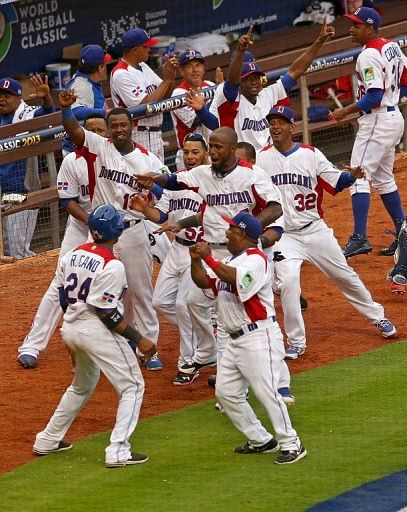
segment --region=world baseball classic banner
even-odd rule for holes
[[[119,47],[122,34],[131,27],[138,26],[145,28],[151,36],[169,35],[183,37],[204,32],[212,32],[220,34],[243,31],[252,24],[260,24],[264,32],[291,25],[293,20],[309,2],[309,0],[297,0],[291,3],[284,0],[182,0],[165,1],[161,0],[136,2],[128,0],[113,2],[105,0],[93,1],[65,0],[19,1],[0,0],[0,77],[31,73],[43,70],[46,64],[61,61],[63,47],[80,43],[87,44],[96,43],[113,50]]]

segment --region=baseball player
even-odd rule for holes
[[[322,199],[324,190],[333,195],[348,187],[358,178],[363,178],[364,174],[360,167],[346,167],[348,172],[342,172],[335,168],[317,148],[293,142],[292,137],[295,126],[293,111],[287,107],[274,107],[268,115],[273,145],[264,148],[257,156],[258,165],[270,176],[272,181],[281,190],[285,229],[280,241],[276,243],[276,248],[285,258],[275,263],[275,270],[281,293],[285,329],[288,339],[287,358],[295,359],[304,354],[306,347],[305,329],[299,302],[300,292],[300,271],[303,260],[311,262],[336,284],[350,304],[378,328],[383,337],[388,338],[396,336],[396,329],[390,320],[385,319],[383,306],[375,302],[356,272],[348,265],[333,233],[323,220]]]
[[[357,180],[350,188],[354,220],[354,232],[350,237],[344,249],[345,256],[350,257],[371,252],[372,247],[367,238],[367,223],[370,200],[370,180],[380,197],[394,224],[397,235],[405,218],[405,215],[393,173],[395,147],[400,141],[404,128],[403,117],[399,110],[400,85],[407,85],[407,60],[397,43],[378,36],[381,18],[375,9],[363,6],[353,13],[345,16],[353,22],[350,31],[352,41],[364,45],[356,63],[356,75],[358,82],[358,100],[344,108],[338,108],[333,113],[339,123],[350,114],[360,112],[361,116],[358,120],[359,126],[352,152],[351,161],[352,166],[362,165],[367,175],[367,180]],[[393,255],[397,246],[397,238],[390,246],[379,251],[383,255]]]
[[[251,36],[253,27],[250,27],[247,33],[239,38],[236,53],[229,67],[228,79],[218,87],[208,112],[201,95],[190,96],[188,104],[197,110],[197,114],[203,123],[211,129],[221,126],[229,126],[236,131],[239,141],[250,142],[258,151],[268,143],[269,137],[268,125],[266,117],[271,108],[280,100],[286,98],[288,93],[296,84],[296,80],[305,73],[321,46],[335,34],[334,28],[324,23],[318,37],[309,49],[292,63],[287,73],[280,78],[276,83],[263,88],[262,80],[265,75],[255,61],[245,61],[245,51],[249,50],[252,45]]]
[[[112,468],[143,463],[149,459],[146,455],[132,452],[129,440],[137,424],[144,392],[144,380],[130,343],[148,358],[155,352],[155,344],[142,336],[139,332],[124,321],[122,299],[127,287],[124,265],[113,253],[113,247],[125,228],[125,213],[117,211],[112,205],[99,205],[89,216],[88,223],[93,241],[81,245],[63,257],[58,267],[57,276],[61,306],[65,311],[61,334],[74,362],[74,379],[66,391],[45,429],[37,434],[33,448],[34,454],[43,455],[71,449],[73,445],[63,439],[76,416],[94,393],[101,370],[120,396],[115,425],[110,437],[110,443],[105,452],[105,467]]]
[[[191,50],[187,50],[180,55],[179,62],[182,80],[172,92],[172,96],[181,95],[190,90],[195,91],[203,89],[215,85],[213,82],[203,79],[205,71],[204,59],[199,51]],[[186,106],[171,112],[174,129],[177,138],[178,150],[175,161],[178,170],[183,170],[185,167],[183,160],[183,142],[186,136],[192,133],[197,133],[202,134],[205,140],[209,140],[209,131],[200,121],[195,112],[190,106]]]
[[[11,78],[0,78],[0,126],[5,126],[52,113],[55,109],[48,84],[48,76],[43,81],[40,75],[36,75],[31,78],[31,82],[36,91],[30,98],[42,99],[43,107],[29,106],[22,99],[23,92],[21,83]],[[36,255],[30,248],[31,241],[35,230],[38,209],[28,209],[3,218],[3,229],[5,254],[20,259]],[[12,193],[27,194],[26,178],[30,176],[30,171],[33,170],[32,177],[39,183],[37,157],[19,160],[0,165],[0,187],[2,194]]]
[[[192,277],[196,285],[203,289],[211,289],[218,298],[218,316],[229,339],[218,365],[216,389],[216,396],[235,427],[245,435],[248,440],[245,445],[235,448],[235,453],[242,454],[267,453],[275,452],[280,448],[281,452],[274,461],[279,464],[289,464],[294,463],[305,457],[307,453],[292,426],[286,405],[277,389],[284,360],[284,345],[281,331],[276,320],[271,286],[272,272],[267,256],[258,247],[258,241],[263,229],[261,223],[249,213],[243,211],[231,218],[223,217],[230,226],[226,233],[227,247],[232,255],[222,260],[213,257],[209,243],[200,242],[190,248]],[[262,425],[247,400],[246,393],[248,386],[252,388],[256,396],[265,408],[275,432],[275,439]],[[202,259],[209,268],[209,273],[202,264]]]
[[[63,160],[57,176],[57,188],[61,206],[69,213],[66,230],[61,245],[58,262],[69,251],[86,241],[88,237],[88,228],[87,224],[88,216],[91,210],[91,204],[89,194],[88,171],[87,162],[80,154],[80,149],[75,152],[69,153]],[[31,369],[37,366],[39,355],[47,346],[61,317],[62,313],[59,302],[58,287],[54,278],[42,299],[29,332],[18,350],[18,361],[25,369]],[[91,114],[84,122],[85,129],[107,138],[107,126],[102,114]]]
[[[68,89],[74,89],[77,97],[76,102],[72,105],[72,109],[76,118],[82,120],[93,114],[105,115],[107,108],[106,100],[102,90],[102,81],[106,80],[107,74],[107,65],[112,59],[111,55],[107,54],[100,45],[91,44],[83,47],[79,56],[78,69],[66,87]],[[63,144],[63,153],[66,154],[74,150],[69,139],[64,139]]]
[[[187,307],[187,297],[192,286],[190,271],[189,247],[202,239],[203,232],[201,226],[182,229],[176,234],[170,250],[161,268],[157,278],[153,295],[153,306],[167,318],[170,322],[178,327],[180,335],[180,353],[178,361],[178,373],[173,381],[173,385],[186,385],[191,383],[198,377],[199,373],[189,374],[182,372],[183,365],[192,363],[196,345],[196,338],[191,322]],[[142,213],[148,219],[158,224],[165,222],[174,223],[181,219],[194,215],[201,210],[202,197],[192,190],[184,190],[182,191],[165,191],[154,207],[150,207],[146,199],[136,195],[132,199],[131,208]],[[186,136],[184,143],[184,154],[185,170],[189,171],[199,165],[207,164],[208,158],[207,145],[201,134],[192,133]]]
[[[406,293],[407,287],[407,221],[404,221],[398,236],[398,246],[394,256],[395,265],[388,275],[390,283],[390,292],[398,294],[402,294]]]
[[[175,78],[178,67],[178,60],[177,56],[171,56],[164,64],[162,70],[163,80],[146,64],[150,51],[150,47],[157,43],[158,38],[150,38],[146,31],[140,28],[134,28],[124,33],[122,37],[123,57],[111,72],[110,87],[113,104],[117,107],[124,107],[129,108],[139,105],[157,101],[170,96],[175,86]],[[163,117],[162,114],[134,121],[133,134],[133,140],[145,147],[158,156],[159,160],[164,161],[164,152],[161,128]]]
[[[155,155],[131,140],[132,121],[131,114],[124,108],[113,108],[106,117],[109,134],[109,140],[82,128],[74,116],[70,107],[76,98],[73,90],[65,90],[60,93],[63,126],[75,144],[86,148],[85,157],[88,161],[90,194],[93,208],[100,204],[111,203],[117,210],[125,212],[125,230],[114,250],[125,266],[129,288],[124,301],[126,311],[126,319],[130,325],[136,325],[143,335],[157,343],[159,329],[157,316],[152,304],[152,265],[153,259],[148,235],[142,214],[129,209],[130,197],[135,194],[145,195],[148,191],[140,188],[134,177],[134,173],[159,173],[168,171]],[[161,370],[162,364],[156,353],[146,366],[150,370]],[[137,265],[137,272],[133,272],[135,261]]]

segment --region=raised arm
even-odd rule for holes
[[[335,30],[333,26],[328,26],[324,20],[321,30],[319,35],[312,45],[300,56],[296,59],[294,61],[289,68],[288,73],[294,80],[296,80],[305,73],[308,68],[317,54],[322,45],[330,39],[335,35]]]
[[[71,106],[75,102],[77,98],[74,90],[62,90],[59,95],[59,102],[61,106],[62,112],[62,123],[68,135],[77,146],[82,146],[85,141],[85,132],[78,122],[73,113]]]
[[[244,52],[250,50],[253,43],[251,40],[252,31],[254,30],[252,24],[249,28],[247,33],[243,35],[239,38],[236,50],[235,55],[230,64],[228,72],[228,79],[231,84],[236,86],[239,85],[244,59]]]

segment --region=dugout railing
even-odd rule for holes
[[[64,133],[59,112],[53,114],[11,125],[0,127],[0,165],[24,159],[38,163],[27,167],[26,183],[29,193],[23,202],[1,200],[0,225],[0,258],[5,252],[5,246],[3,242],[3,226],[12,215],[29,210],[39,210],[30,248],[35,252],[41,252],[59,247],[65,227],[67,215],[59,208],[56,180],[57,173],[61,160],[61,143]],[[339,125],[333,120],[312,123],[308,121],[307,108],[314,103],[325,105],[329,110],[336,107],[334,99],[310,99],[310,90],[345,75],[353,75],[356,59],[360,49],[348,50],[350,44],[349,37],[333,40],[323,47],[325,52],[331,52],[315,60],[306,74],[299,81],[298,85],[290,95],[292,106],[300,120],[296,124],[296,136],[308,143],[312,143],[322,149],[337,166],[349,160],[354,137],[354,125],[359,115],[354,115],[346,125]],[[165,163],[173,170],[175,153],[177,148],[174,134],[170,120],[169,112],[183,105],[183,95],[177,97],[145,105],[131,109],[134,117],[139,118],[164,113],[163,131],[165,143]],[[287,69],[287,65],[299,55],[302,50],[296,50],[291,52],[260,60],[261,69],[274,69],[267,73],[268,81],[273,82]],[[381,35],[397,40],[402,48],[407,46],[407,21],[382,28]],[[208,98],[213,97],[214,87],[204,92]],[[400,104],[405,118],[407,114],[407,104]],[[402,142],[407,149],[407,130]],[[13,229],[27,230],[26,224]]]

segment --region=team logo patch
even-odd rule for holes
[[[247,272],[243,277],[241,281],[241,287],[246,289],[254,282],[254,278],[250,272]]]
[[[107,292],[104,292],[103,296],[102,297],[102,302],[105,303],[112,303],[115,298],[115,295]]]
[[[69,183],[67,182],[57,182],[57,190],[60,191],[67,191],[68,189]]]
[[[369,82],[374,80],[375,76],[373,67],[363,68],[363,77],[365,82]]]

